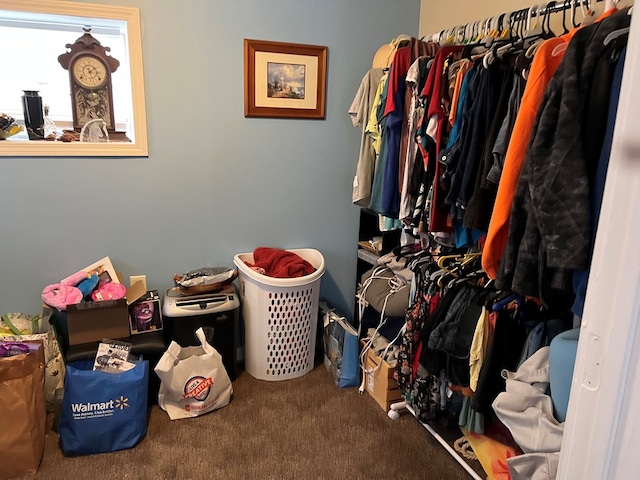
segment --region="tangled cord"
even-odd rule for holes
[[[478,458],[468,441],[466,437],[463,436],[454,442],[454,449],[459,453],[465,458],[471,460],[477,460]]]
[[[380,266],[375,268],[370,277],[365,280],[359,293],[357,296],[359,320],[358,329],[358,338],[360,338],[362,322],[365,307],[368,303],[365,298],[366,291],[374,279],[386,279],[390,289],[384,300],[379,323],[374,332],[365,344],[360,354],[359,361],[362,371],[362,382],[359,388],[359,393],[364,393],[365,389],[366,375],[371,374],[375,375],[382,365],[382,362],[373,369],[366,370],[365,365],[366,352],[373,346],[374,341],[380,330],[385,324],[387,320],[385,313],[386,308],[389,298],[395,293],[402,289],[407,287],[407,282],[396,274],[392,277],[383,276],[382,274],[390,269]],[[389,349],[401,335],[405,331],[406,325],[403,325],[399,332],[393,340],[389,342],[383,353],[381,358],[385,359]]]

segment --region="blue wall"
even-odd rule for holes
[[[0,312],[39,313],[42,288],[107,255],[124,277],[146,273],[149,287],[163,292],[172,285],[172,275],[205,266],[232,266],[233,255],[262,245],[286,248],[316,248],[324,254],[327,270],[323,278],[321,295],[347,313],[352,311],[355,282],[358,208],[351,204],[351,186],[358,155],[360,131],[353,127],[346,112],[377,49],[401,33],[417,35],[421,0],[257,0],[215,1],[101,0],[97,3],[139,7],[142,18],[149,158],[121,159],[0,158],[0,273]],[[255,119],[243,117],[243,38],[323,45],[328,46],[328,70],[326,120]]]

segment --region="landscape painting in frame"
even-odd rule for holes
[[[325,119],[327,47],[323,46],[244,39],[244,90],[245,98],[244,111],[245,117],[259,117],[305,119]]]
[[[305,65],[297,64],[286,64],[282,63],[267,62],[268,86],[267,95],[271,98],[280,98],[305,99]]]

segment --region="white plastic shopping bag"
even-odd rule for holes
[[[158,405],[167,412],[171,420],[198,416],[223,407],[229,403],[233,392],[231,381],[223,364],[221,355],[207,341],[203,329],[199,328],[195,333],[202,346],[181,347],[178,343],[172,341],[154,369],[161,381],[158,397]]]

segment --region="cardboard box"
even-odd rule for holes
[[[87,343],[100,342],[103,338],[116,339],[130,337],[129,325],[128,306],[126,299],[119,299],[96,302],[90,302],[68,305],[67,313],[68,342],[70,346]]]
[[[394,369],[385,361],[376,355],[372,350],[368,350],[366,354],[365,363],[365,389],[384,411],[388,411],[391,404],[402,400],[402,393],[393,377],[393,373]]]
[[[162,330],[163,327],[160,300],[158,290],[148,291],[148,292],[137,300],[129,305],[129,322],[130,332],[132,335],[152,332]]]
[[[116,339],[130,337],[129,314],[128,306],[146,294],[146,282],[139,278],[126,289],[125,298],[117,300],[106,300],[69,305],[66,310],[68,346],[86,343],[100,342],[103,338]],[[82,269],[88,273],[93,273],[99,276],[99,283],[115,282],[120,283],[120,277],[114,268],[109,257],[105,257]]]

